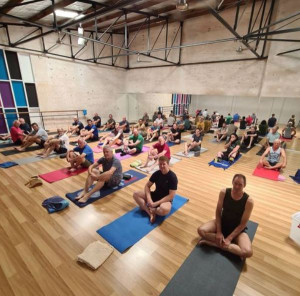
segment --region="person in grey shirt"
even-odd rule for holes
[[[101,158],[95,163],[89,167],[88,172],[88,176],[86,180],[84,190],[77,196],[76,200],[81,203],[85,203],[90,198],[92,194],[101,190],[105,186],[112,188],[119,185],[123,177],[122,171],[122,167],[121,163],[113,154],[112,148],[107,145],[103,147],[103,157]],[[101,173],[98,168],[101,164],[102,166],[103,172]],[[89,191],[90,188],[94,182],[97,182],[93,188]]]
[[[39,145],[42,148],[44,148],[44,145],[48,138],[48,134],[47,133],[44,129],[39,127],[37,123],[34,123],[31,125],[33,130],[29,135],[24,138],[23,143],[20,147],[14,148],[19,151],[24,151],[30,146],[35,143]]]
[[[232,135],[230,134],[235,134],[238,128],[239,127],[235,126],[234,122],[232,119],[229,125],[227,125],[227,137],[229,137]]]

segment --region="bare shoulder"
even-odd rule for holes
[[[254,201],[252,197],[251,199],[250,195],[247,200],[247,204],[254,206],[252,205],[254,205]]]

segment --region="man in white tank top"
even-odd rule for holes
[[[286,167],[286,154],[284,149],[280,147],[281,142],[279,139],[275,140],[272,147],[267,148],[263,155],[261,156],[260,163],[264,168],[268,169],[279,170],[282,168]],[[282,161],[280,161],[281,156],[282,157]]]

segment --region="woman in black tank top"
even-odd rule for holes
[[[246,232],[247,227],[246,226],[250,217],[253,207],[253,200],[243,190],[246,185],[246,179],[244,175],[236,174],[233,178],[232,185],[233,183],[233,188],[229,188],[225,189],[220,192],[216,212],[216,219],[210,221],[199,227],[198,232],[201,238],[199,242],[200,245],[210,245],[227,251],[239,256],[243,259],[252,256],[252,247],[251,242]]]

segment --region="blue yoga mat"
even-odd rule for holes
[[[79,207],[84,207],[91,203],[92,203],[116,191],[126,187],[127,186],[146,177],[146,175],[138,172],[134,170],[130,170],[125,172],[127,174],[133,175],[131,176],[133,177],[129,180],[122,180],[118,187],[117,186],[113,188],[105,187],[100,190],[100,191],[96,192],[90,197],[86,203],[80,203],[75,199],[78,195],[83,189],[81,189],[72,193],[67,193],[66,196],[69,199]]]
[[[163,217],[157,216],[155,223],[151,224],[149,220],[147,213],[143,212],[137,207],[122,216],[109,224],[96,231],[100,235],[115,248],[121,253],[125,252],[128,248],[132,246],[136,243],[170,216],[185,204],[189,200],[176,194],[172,204],[172,208],[170,212],[167,216]]]
[[[181,140],[180,144],[177,144],[173,142],[169,142],[166,144],[170,147],[177,145],[179,145],[186,142],[187,141]]]
[[[296,176],[290,176],[296,183],[300,184],[300,169],[298,169],[295,175]]]
[[[223,168],[224,170],[229,168],[232,165],[238,161],[242,156],[240,153],[239,156],[234,160],[235,161],[231,163],[228,161],[223,160],[220,162],[216,162],[213,160],[207,164],[209,164],[209,166],[213,165],[215,167],[219,168]]]
[[[12,162],[8,161],[10,162],[5,162],[0,164],[0,168],[8,168],[18,165],[18,163],[14,162]]]

